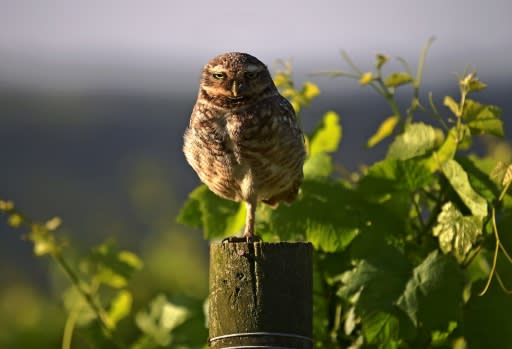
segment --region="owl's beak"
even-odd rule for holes
[[[237,97],[239,93],[239,86],[237,81],[235,80],[232,85],[231,91],[234,97]]]

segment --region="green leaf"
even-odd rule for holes
[[[304,96],[308,103],[314,99],[314,98],[320,94],[320,90],[318,86],[315,84],[311,82],[308,81],[304,83],[302,90],[302,95]]]
[[[178,217],[178,222],[195,227],[203,227],[205,238],[218,238],[236,234],[243,228],[245,221],[245,207],[243,204],[227,200],[219,197],[209,190],[206,185],[202,185],[197,188],[189,195],[189,199],[181,211]]]
[[[302,186],[302,195],[290,205],[280,205],[276,210],[263,206],[258,213],[260,217],[268,226],[268,234],[276,235],[282,240],[306,240],[312,242],[315,248],[328,252],[333,252],[343,250],[359,232],[365,221],[361,216],[360,212],[363,208],[349,198],[354,198],[355,194],[338,183],[330,180],[318,180],[306,179]]]
[[[382,67],[389,59],[386,55],[382,54],[377,54],[376,57],[376,64],[375,64],[377,69],[381,69]]]
[[[503,123],[501,119],[501,109],[492,105],[484,105],[470,99],[466,99],[464,106],[462,117],[469,127],[473,135],[474,134],[490,134],[501,137],[504,137]]]
[[[81,294],[77,291],[76,287],[72,286],[65,290],[62,296],[64,306],[67,311],[70,315],[70,317],[72,313],[76,320],[76,325],[79,327],[84,327],[90,325],[97,317],[96,313],[94,312]]]
[[[468,253],[470,252],[478,238],[482,235],[482,231],[483,225],[481,217],[469,216],[464,216],[450,201],[443,206],[441,211],[437,218],[437,224],[433,229],[433,235],[439,238],[439,244],[442,251],[446,254],[452,252],[460,263],[464,262]]]
[[[396,159],[404,160],[423,155],[432,150],[436,147],[438,138],[437,135],[436,130],[432,127],[423,123],[413,123],[406,129],[404,133],[397,136],[393,143],[391,145],[388,151],[387,158]]]
[[[388,87],[398,87],[398,86],[410,83],[413,81],[413,77],[408,73],[404,72],[396,72],[398,73],[393,73],[391,74],[385,79],[384,84]]]
[[[409,193],[413,192],[429,185],[433,182],[435,178],[432,173],[430,173],[428,169],[423,162],[416,159],[410,159],[405,161],[397,160],[396,163],[396,176],[397,182],[396,180],[397,187],[404,190]]]
[[[330,153],[334,152],[338,149],[339,143],[341,139],[342,133],[342,128],[339,122],[340,118],[338,114],[334,111],[330,111],[324,114],[322,121],[320,125],[315,131],[311,137],[309,148],[309,154],[312,155],[316,154],[320,152],[326,152]]]
[[[323,152],[318,152],[313,155],[309,156],[306,160],[303,168],[305,179],[323,178],[327,178],[332,174],[333,168],[332,159],[327,153]]]
[[[93,249],[91,253],[80,265],[82,271],[87,273],[93,277],[96,281],[110,286],[116,288],[121,288],[126,286],[133,273],[141,269],[143,265],[142,261],[134,253],[127,251],[121,251],[111,242],[107,242]]]
[[[10,211],[14,210],[14,204],[12,201],[6,200],[1,200],[0,198],[0,211],[6,212],[10,212]]]
[[[472,92],[477,92],[487,88],[487,84],[486,84],[482,82],[477,78],[475,78],[471,80],[469,84],[469,90]]]
[[[471,187],[489,202],[491,202],[499,196],[499,189],[495,182],[491,179],[492,175],[488,175],[494,163],[493,159],[488,157],[484,158],[477,157],[476,155],[470,155],[467,157],[458,157],[456,161],[461,165],[468,175]]]
[[[490,177],[498,183],[503,187],[509,185],[512,180],[512,164],[506,164],[501,161],[498,161],[493,169],[490,174]]]
[[[484,296],[472,296],[464,308],[464,330],[463,334],[466,339],[469,348],[489,348],[512,349],[512,342],[510,338],[512,331],[512,321],[510,321],[510,315],[512,312],[512,297],[501,290],[498,283],[494,282]],[[472,287],[474,291],[478,292],[484,288],[483,282],[477,282]]]
[[[399,120],[398,116],[393,115],[384,120],[380,125],[378,129],[375,134],[371,136],[366,145],[371,148],[393,133],[394,130]]]
[[[414,191],[430,184],[434,179],[433,175],[424,164],[424,162],[417,159],[398,160],[388,158],[373,165],[368,169],[366,176],[362,178],[358,184],[359,189],[363,191],[363,195],[372,196],[400,191],[404,191],[408,193]]]
[[[112,301],[110,307],[108,311],[108,324],[110,328],[115,329],[118,322],[130,314],[133,301],[133,298],[130,292],[126,290],[121,290]]]
[[[399,319],[395,316],[389,313],[381,312],[375,312],[365,317],[362,325],[364,337],[367,343],[372,344],[378,344],[380,348],[392,349],[400,347],[397,339],[400,338],[400,326]]]
[[[144,311],[137,313],[135,320],[138,327],[150,338],[156,343],[161,346],[166,346],[171,344],[173,338],[171,332],[186,321],[189,316],[189,313],[187,309],[181,306],[176,305],[168,301],[164,295],[158,295],[150,304],[148,312]]]
[[[441,167],[442,172],[449,182],[452,187],[457,193],[466,206],[468,207],[474,216],[484,217],[487,216],[487,201],[481,196],[471,187],[468,176],[460,164],[452,159],[445,162]]]
[[[433,153],[429,158],[424,160],[424,165],[433,173],[440,169],[443,164],[447,161],[454,158],[457,150],[459,136],[457,130],[454,126],[449,132],[443,143],[438,150]]]
[[[458,320],[462,307],[462,296],[464,284],[464,278],[462,272],[452,257],[441,255],[437,251],[433,251],[421,264],[414,268],[411,279],[407,283],[403,295],[398,299],[397,304],[409,317],[416,326],[420,325],[428,330],[445,330],[450,322]]]
[[[471,73],[467,74],[464,78],[460,79],[459,84],[463,90],[467,91],[468,92],[477,92],[482,90],[486,88],[488,86],[487,85],[479,80],[476,75],[476,71]]]
[[[7,221],[8,223],[11,227],[16,228],[20,227],[23,222],[23,218],[20,214],[16,213],[11,213],[13,214],[10,214]]]
[[[361,234],[354,241],[351,250],[351,256],[356,260],[354,269],[342,274],[341,279],[342,285],[339,289],[337,294],[345,300],[355,304],[355,311],[361,319],[365,340],[371,344],[378,344],[380,348],[394,347],[393,343],[401,337],[406,338],[412,336],[414,330],[409,319],[395,306],[396,301],[401,295],[410,276],[411,268],[405,256],[398,250],[390,246],[377,234]]]
[[[373,76],[372,72],[366,72],[362,74],[359,81],[360,85],[365,86],[363,85],[367,85],[373,81]]]
[[[459,104],[450,96],[446,96],[444,99],[443,104],[450,109],[453,114],[457,117],[461,117],[460,116]]]
[[[53,231],[57,230],[60,226],[62,222],[62,220],[58,217],[53,217],[52,219],[48,220],[45,224],[45,228],[49,231]]]

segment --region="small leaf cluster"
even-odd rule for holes
[[[341,116],[334,111],[326,111],[314,131],[306,136],[307,159],[304,165],[304,180],[299,197],[291,205],[281,205],[275,209],[262,205],[257,210],[257,233],[266,241],[311,241],[315,250],[314,297],[314,331],[316,348],[480,348],[479,343],[490,343],[486,347],[509,347],[508,332],[494,330],[503,317],[497,314],[500,308],[512,310],[504,275],[512,277],[512,259],[507,251],[512,248],[512,240],[499,235],[511,221],[512,201],[508,191],[512,178],[512,164],[494,163],[491,159],[470,154],[472,141],[481,135],[502,137],[504,133],[500,108],[472,100],[474,94],[486,87],[473,71],[458,78],[459,96],[445,96],[442,109],[435,105],[432,93],[423,103],[420,90],[426,54],[432,39],[423,48],[415,75],[405,60],[397,58],[405,70],[385,73],[389,57],[378,53],[375,62],[375,71],[363,71],[344,52],[343,56],[352,71],[321,73],[333,77],[347,77],[372,88],[386,99],[391,111],[367,143],[368,148],[376,146],[387,137],[392,138],[384,158],[356,173],[349,173],[333,161],[332,154],[340,149],[342,135]],[[181,223],[203,228],[206,238],[218,238],[237,233],[243,227],[244,208],[238,203],[228,202],[215,196],[203,185],[193,191],[178,218]],[[302,115],[311,99],[311,83],[295,89],[290,69],[276,74],[276,84]],[[395,95],[408,86],[412,89],[411,99],[404,107],[399,103]],[[483,328],[493,327],[493,339],[485,338]],[[417,121],[419,113],[430,118],[431,122]],[[480,316],[486,316],[487,323],[481,325]]]
[[[0,200],[0,215],[5,215],[7,224],[14,228],[27,228],[26,238],[33,243],[33,251],[36,256],[50,256],[65,274],[70,282],[70,286],[64,290],[62,298],[67,317],[62,338],[62,349],[73,348],[73,334],[78,330],[96,348],[115,348],[148,349],[167,347],[172,344],[175,330],[185,323],[191,318],[191,311],[184,307],[171,302],[162,294],[156,296],[149,305],[148,310],[141,310],[133,314],[133,306],[134,298],[132,292],[128,287],[131,277],[143,268],[143,263],[137,255],[130,251],[118,249],[112,241],[108,241],[94,248],[74,266],[64,253],[69,243],[56,234],[62,222],[58,216],[42,223],[32,220],[18,210],[12,201]],[[130,344],[121,327],[125,327],[131,319],[138,329],[137,337]]]

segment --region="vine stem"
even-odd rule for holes
[[[64,329],[61,348],[64,349],[71,349],[72,338],[77,318],[79,313],[79,309],[74,309],[74,310],[70,312],[69,316],[68,316],[65,324]]]
[[[500,247],[501,244],[497,228],[495,216],[495,209],[493,206],[492,213],[492,226],[496,241],[495,248],[493,256],[492,266],[488,276],[486,284],[484,288],[478,295],[481,296],[485,295],[485,294],[488,290],[492,281],[492,279],[496,270],[497,260]]]

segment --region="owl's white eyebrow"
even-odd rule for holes
[[[210,67],[210,72],[213,73],[223,73],[227,72],[227,69],[221,65],[217,65],[215,66],[211,68]]]

